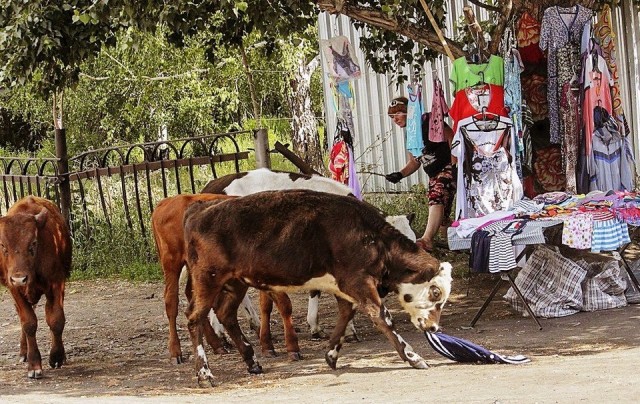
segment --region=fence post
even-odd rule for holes
[[[255,150],[256,164],[257,168],[271,168],[270,153],[269,154],[268,134],[267,129],[258,129],[253,131],[254,137]]]
[[[69,222],[70,216],[71,195],[69,179],[69,171],[67,150],[66,137],[66,130],[63,128],[55,128],[55,139],[56,157],[58,158],[57,165],[60,182],[60,208],[65,219]]]

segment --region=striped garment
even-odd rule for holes
[[[597,212],[593,212],[593,229],[591,247],[591,252],[597,253],[601,251],[613,251],[623,246],[631,241],[629,236],[628,225],[618,219],[609,211],[601,211]]]

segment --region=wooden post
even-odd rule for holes
[[[69,223],[70,217],[71,195],[69,179],[69,171],[66,138],[66,130],[63,128],[55,128],[55,142],[56,156],[58,159],[57,166],[60,183],[60,205],[61,211],[68,224]]]
[[[447,55],[451,61],[454,61],[455,59],[441,31],[430,10],[427,5],[425,0],[419,0],[430,22],[442,44],[444,48]]]
[[[268,137],[268,133],[266,129],[259,129],[253,131],[254,137],[255,152],[256,164],[257,168],[271,168],[271,164],[269,150]]]
[[[298,156],[287,148],[287,147],[280,142],[276,141],[275,145],[275,149],[294,164],[298,169],[300,169],[303,174],[311,175],[313,174],[322,175],[314,169]]]

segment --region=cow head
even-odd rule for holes
[[[433,332],[437,331],[440,318],[443,307],[451,292],[452,274],[451,276],[452,269],[451,264],[447,262],[440,263],[439,272],[427,282],[418,284],[408,283],[400,283],[398,287],[398,296],[400,303],[404,310],[410,314],[412,323],[420,330]]]
[[[38,231],[44,227],[47,219],[47,211],[44,207],[41,212],[36,215],[20,213],[13,214],[0,218],[0,251],[6,272],[6,280],[9,286],[25,286],[35,279],[36,260],[38,248]]]

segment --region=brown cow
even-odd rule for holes
[[[184,244],[183,219],[184,212],[192,204],[199,201],[218,203],[235,197],[225,195],[205,194],[192,195],[184,194],[166,198],[159,203],[153,213],[151,219],[153,232],[165,282],[164,298],[166,314],[169,321],[169,351],[172,362],[178,364],[183,363],[181,348],[177,332],[176,321],[178,309],[179,280],[181,269],[186,263]],[[261,308],[271,311],[273,299],[284,320],[286,345],[291,359],[296,360],[301,359],[297,336],[291,321],[291,302],[286,294],[269,293],[271,299],[263,297],[261,292]],[[207,341],[218,354],[226,352],[223,343],[217,335],[209,322],[205,321],[203,326]],[[271,338],[269,326],[261,325],[260,330],[260,338],[262,350],[266,354],[275,355],[275,351]],[[191,277],[189,277],[185,289],[186,298],[191,301]]]
[[[243,196],[263,191],[270,191],[292,189],[306,189],[334,194],[354,196],[350,187],[335,180],[317,175],[311,175],[289,172],[272,171],[266,168],[260,168],[251,171],[231,174],[212,180],[203,188],[202,193],[210,193]],[[307,320],[313,340],[327,336],[320,326],[318,319],[318,311],[320,292],[311,290],[310,294],[307,315]],[[409,218],[405,215],[398,216],[387,216],[386,220],[408,237],[415,241],[415,234],[411,228]],[[265,332],[265,328],[270,326],[270,312],[268,308],[271,303],[264,299],[261,303],[261,317],[258,321],[262,324],[261,332]],[[354,324],[350,321],[344,339],[349,342],[359,340]],[[246,299],[241,306],[246,306]]]
[[[382,303],[381,296],[391,291],[397,293],[402,306],[410,315],[415,326],[421,330],[436,331],[442,308],[451,291],[451,266],[447,263],[440,263],[388,223],[378,209],[355,198],[304,190],[262,192],[214,205],[205,203],[192,205],[185,214],[185,241],[187,248],[187,260],[193,283],[192,307],[188,322],[195,356],[198,381],[213,382],[202,344],[202,321],[212,305],[239,350],[251,373],[261,373],[262,369],[255,359],[252,347],[243,336],[237,321],[237,308],[249,286],[270,291],[320,290],[334,294],[338,300],[339,318],[329,341],[329,349],[324,359],[335,370],[345,330],[357,308],[367,315],[394,345],[401,358],[416,368],[427,368],[427,363],[395,332],[389,313]]]
[[[42,377],[41,355],[36,341],[37,319],[34,308],[44,293],[46,298],[45,311],[47,323],[51,331],[52,344],[49,356],[49,365],[53,368],[58,368],[67,361],[62,339],[62,335],[65,324],[65,318],[63,306],[65,283],[70,274],[72,255],[72,243],[68,226],[56,205],[47,200],[37,197],[29,196],[18,201],[10,208],[5,217],[0,218],[0,245],[2,252],[0,259],[0,281],[12,294],[21,324],[20,361],[28,361],[28,377],[37,379]]]

